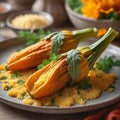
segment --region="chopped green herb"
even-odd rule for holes
[[[23,100],[26,95],[26,92],[23,92],[22,94],[22,98]]]
[[[2,76],[0,79],[2,80],[6,80],[8,78],[6,76]]]
[[[41,64],[37,66],[38,71],[39,70],[42,69],[45,65],[44,66],[42,62]]]
[[[116,60],[116,57],[114,56],[108,56],[110,57],[105,56],[104,58],[100,58],[96,63],[96,66],[95,67],[107,73],[107,71],[108,73],[110,69],[114,66],[120,66],[120,60]]]
[[[87,101],[87,99],[86,98],[82,98],[82,99],[84,102],[85,104]]]
[[[89,78],[85,78],[87,79],[82,80],[80,84],[78,85],[78,89],[84,89],[82,90],[89,89],[93,86],[89,83]]]
[[[45,37],[45,36],[50,34],[52,32],[50,31],[46,31],[42,29],[41,29],[36,33],[35,33],[32,31],[20,31],[18,35],[19,38],[25,41],[25,47],[29,46],[36,43],[36,42],[40,41],[41,38]]]
[[[57,61],[60,57],[60,55],[56,55],[55,53],[51,53],[49,60],[52,61]]]
[[[38,70],[42,68],[51,62],[50,60],[44,59],[46,60],[42,60],[44,61],[39,65],[37,67]]]
[[[60,55],[56,55],[55,53],[51,53],[50,57],[49,58],[49,59],[42,60],[44,61],[39,65],[37,67],[38,70],[42,68],[47,65],[53,61],[57,61],[60,57]]]
[[[11,89],[13,87],[11,86],[6,86],[6,89],[7,91]]]
[[[22,50],[24,48],[20,48],[15,51],[18,52]]]
[[[20,77],[20,73],[21,72],[17,71],[12,74],[12,78],[15,78]]]
[[[21,84],[21,85],[25,83],[25,81],[23,80],[19,80],[18,79],[17,84]]]

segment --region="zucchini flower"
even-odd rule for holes
[[[75,49],[81,41],[85,40],[91,37],[96,37],[97,35],[97,29],[95,28],[90,28],[86,29],[78,30],[74,31],[70,31],[66,30],[58,32],[55,32],[47,36],[37,43],[22,50],[18,52],[13,53],[8,60],[7,64],[7,68],[12,71],[17,71],[24,70],[36,67],[38,65],[45,59],[47,59],[49,58],[51,53],[55,53],[58,54],[63,53],[72,49]]]
[[[46,66],[32,74],[28,79],[26,82],[26,88],[28,92],[34,96],[34,98],[38,98],[50,95],[51,94],[58,91],[63,88],[70,83],[73,84],[77,83],[84,79],[88,75],[89,71],[93,66],[95,63],[95,62],[97,59],[112,41],[117,35],[118,34],[114,29],[110,28],[109,29],[105,35],[100,39],[98,41],[87,47],[80,47],[76,49],[71,50],[63,54],[61,54],[61,57],[56,61],[52,62]]]

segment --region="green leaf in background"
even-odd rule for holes
[[[79,0],[69,0],[69,4],[70,6],[73,10],[74,11],[78,13],[81,13],[81,9],[80,9],[83,5],[83,3]]]
[[[26,47],[36,43],[36,42],[40,41],[41,38],[43,38],[51,33],[51,31],[46,31],[42,29],[41,29],[36,33],[35,33],[32,31],[20,31],[18,35],[19,38],[25,41],[25,46],[23,47]]]
[[[77,79],[78,79],[80,72],[80,63],[79,50],[69,50],[71,51],[67,52],[67,59],[68,67],[68,71],[72,79],[72,83],[70,84],[74,84]]]
[[[98,18],[101,19],[106,19],[110,20],[114,22],[115,21],[120,20],[120,15],[115,11],[110,12],[109,14],[101,13],[100,17]]]

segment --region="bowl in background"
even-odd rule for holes
[[[4,21],[7,17],[12,9],[11,5],[7,3],[3,2],[0,2],[0,21]]]
[[[9,16],[8,17],[6,21],[6,25],[11,29],[14,30],[15,33],[18,33],[20,31],[31,31],[31,30],[36,32],[40,30],[41,29],[47,29],[48,28],[53,24],[54,20],[51,14],[50,14],[46,12],[42,12],[44,11],[39,12],[25,11],[21,11],[23,12],[19,12],[12,14]],[[23,15],[21,16],[28,15],[32,15],[30,14],[35,15],[37,15],[41,17],[44,17],[48,22],[49,23],[44,26],[41,26],[37,28],[32,29],[34,28],[22,28],[17,26],[16,28],[16,26],[12,24],[12,20],[16,18],[17,17]],[[18,23],[20,26],[21,22],[21,21],[19,21]],[[31,24],[34,24],[35,22],[32,23],[31,21]],[[29,24],[29,19],[28,22]]]
[[[119,32],[118,38],[119,36],[120,38],[120,20],[112,22],[113,21],[107,20],[97,20],[90,18],[84,16],[78,13],[77,13],[70,8],[69,4],[69,0],[66,0],[65,3],[66,12],[67,12],[69,18],[72,23],[77,29],[81,29],[95,27],[99,29],[100,28],[105,28],[109,29],[107,28],[111,27],[117,31]]]

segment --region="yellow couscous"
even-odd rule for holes
[[[2,89],[7,91],[7,94],[12,97],[16,97],[21,100],[23,104],[39,106],[54,106],[63,107],[67,107],[71,106],[75,104],[85,104],[88,100],[92,100],[97,98],[100,97],[102,91],[107,90],[110,92],[114,91],[112,90],[114,89],[109,87],[114,83],[116,75],[112,73],[107,74],[101,71],[96,69],[90,71],[86,79],[81,81],[81,83],[72,86],[70,85],[67,86],[63,89],[49,96],[40,98],[38,99],[33,98],[33,96],[29,94],[28,93],[25,86],[27,78],[33,73],[36,71],[35,69],[19,72],[18,71],[13,73],[7,70],[5,66],[5,64],[4,64],[0,66],[0,80],[2,84]]]

